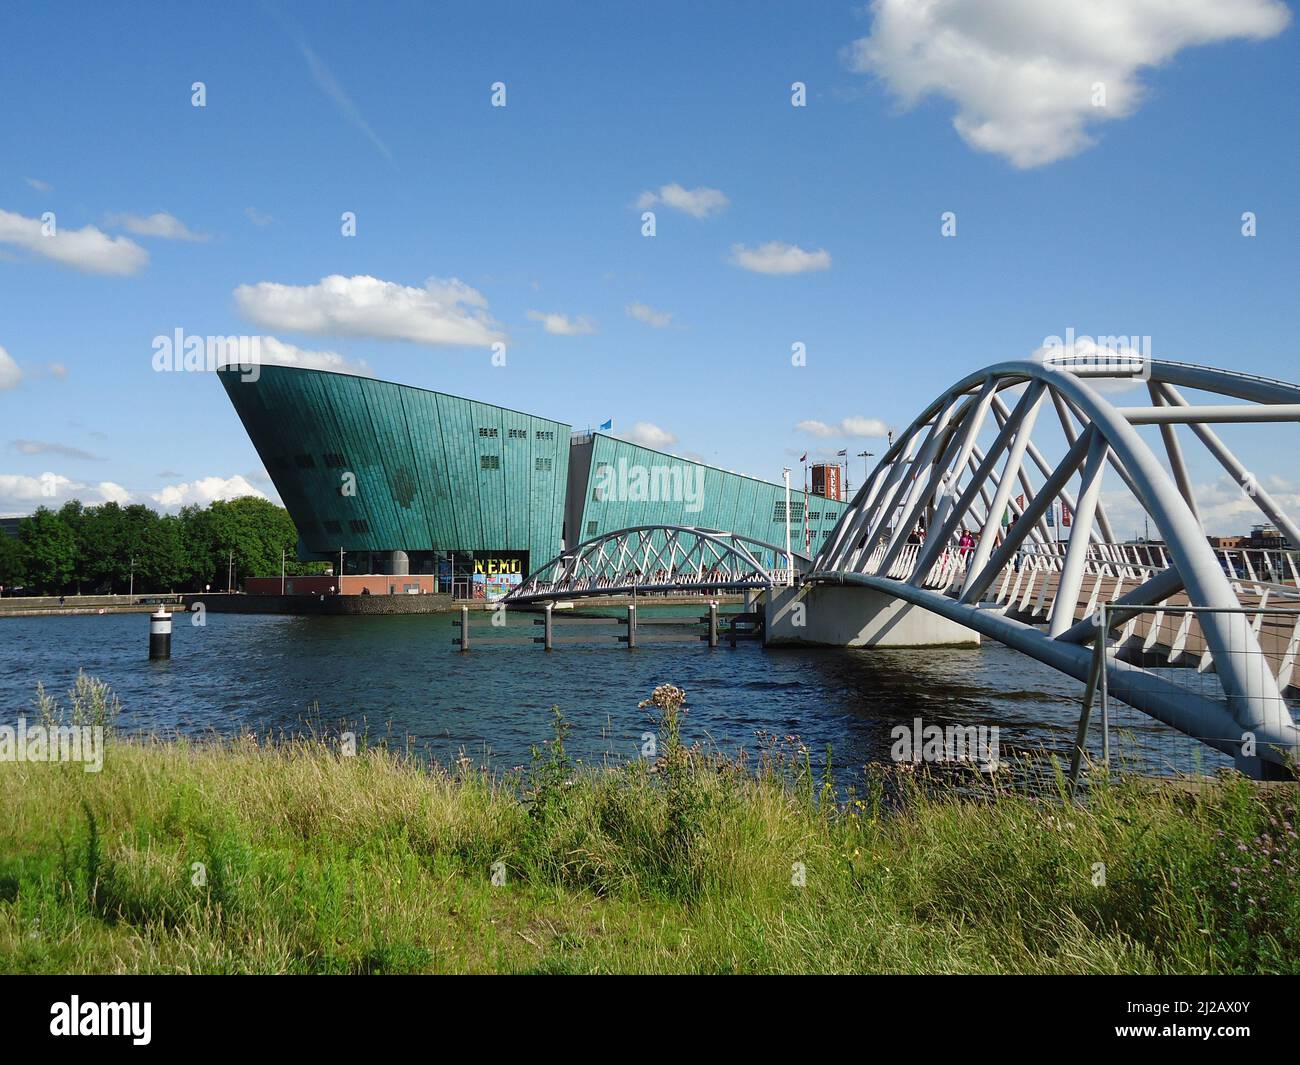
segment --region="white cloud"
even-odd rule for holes
[[[124,505],[131,502],[132,497],[130,492],[122,486],[114,482],[108,481],[98,482],[97,488],[103,500],[107,502],[114,502],[120,505]]]
[[[645,323],[655,328],[665,328],[670,325],[673,315],[668,312],[657,311],[645,304],[640,302],[631,304],[626,307],[626,312],[628,316]]]
[[[796,431],[821,438],[842,437],[883,438],[887,436],[889,429],[888,425],[879,419],[856,416],[843,418],[839,424],[833,426],[818,420],[803,420],[796,425]]]
[[[747,270],[772,275],[791,274],[828,269],[831,263],[831,256],[823,249],[808,251],[798,246],[776,241],[772,241],[752,249],[742,244],[733,244],[730,262]]]
[[[671,183],[660,187],[658,191],[648,190],[642,193],[635,204],[641,210],[661,204],[684,212],[698,219],[703,219],[722,212],[729,206],[730,202],[726,195],[719,190],[706,187],[687,189],[679,184]]]
[[[125,213],[110,216],[106,221],[111,226],[122,228],[138,236],[152,237],[193,242],[204,242],[210,239],[208,235],[191,231],[182,221],[169,213],[160,211],[148,216]]]
[[[0,210],[0,243],[13,244],[41,256],[86,272],[110,275],[128,275],[136,272],[148,264],[148,252],[125,236],[110,237],[91,224],[79,230],[69,230],[56,225],[52,234],[45,235],[41,218],[28,218],[16,213]]]
[[[250,206],[245,208],[244,213],[255,226],[264,227],[271,225],[275,219],[270,215],[259,211],[254,207]]]
[[[29,186],[37,191],[44,193],[49,193],[53,191],[53,186],[49,183],[39,179],[31,177],[26,177],[25,181]]]
[[[532,320],[542,322],[547,333],[557,335],[570,336],[591,334],[595,332],[595,325],[587,316],[579,316],[572,319],[567,315],[559,313],[547,313],[529,310],[526,316]]]
[[[456,279],[430,278],[421,289],[362,275],[347,277],[332,274],[314,285],[298,286],[267,282],[237,287],[234,292],[235,302],[245,318],[265,327],[298,332],[402,340],[431,345],[487,346],[505,338],[486,311],[486,299],[476,290]]]
[[[162,507],[177,508],[191,504],[207,505],[215,500],[228,500],[244,496],[253,496],[265,499],[266,495],[255,487],[242,475],[235,475],[228,478],[212,476],[168,486],[155,493],[150,493],[150,497]]]
[[[0,346],[0,392],[17,387],[23,376],[21,369],[3,346]]]
[[[888,425],[879,419],[860,417],[845,417],[841,423],[841,429],[845,435],[868,438],[885,438],[889,431]]]
[[[46,471],[37,477],[15,474],[0,474],[0,514],[26,514],[37,506],[57,506],[67,498],[69,490],[77,484],[65,476]]]
[[[1248,534],[1251,526],[1264,523],[1268,520],[1257,504],[1235,480],[1225,474],[1213,482],[1194,484],[1193,491],[1206,531],[1213,535]],[[1275,474],[1260,477],[1258,482],[1285,513],[1293,516],[1300,513],[1300,486],[1281,476]]]
[[[1020,168],[1040,166],[1077,153],[1095,143],[1088,126],[1131,114],[1142,100],[1139,71],[1165,62],[1186,47],[1239,38],[1264,39],[1280,33],[1291,15],[1280,0],[1063,0],[1051,3],[1031,0],[874,0],[872,34],[852,43],[846,56],[853,70],[875,73],[906,107],[932,95],[946,96],[958,106],[953,126],[970,147],[1004,156]],[[1094,105],[1094,84],[1104,85],[1105,106]]]
[[[638,421],[629,432],[617,434],[622,438],[632,443],[658,450],[662,450],[676,443],[677,439],[674,435],[652,423],[642,421]]]
[[[332,351],[303,349],[268,335],[259,338],[260,363],[298,366],[360,376],[373,376],[372,371],[364,359],[354,363],[344,356]]]

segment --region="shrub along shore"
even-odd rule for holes
[[[616,767],[575,765],[566,752],[563,717],[524,771],[496,776],[467,763],[432,767],[408,751],[315,738],[185,741],[109,738],[101,773],[74,763],[0,761],[0,970],[8,972],[1022,972],[1300,972],[1300,861],[1294,784],[1267,788],[1227,775],[1196,791],[1135,781],[1094,780],[1085,803],[1015,794],[995,786],[929,787],[917,773],[872,769],[846,798],[798,744],[767,742],[750,758],[727,759],[684,743],[682,693],[663,685],[644,706],[658,735],[658,757]],[[42,721],[111,726],[117,703],[88,679],[74,692],[72,716],[41,692]]]

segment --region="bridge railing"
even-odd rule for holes
[[[1260,594],[1267,588],[1276,593],[1291,589],[1300,591],[1300,571],[1294,551],[1267,549],[1216,549],[1216,557],[1225,573],[1244,590]],[[1096,543],[1090,546],[1084,562],[1084,575],[1132,582],[1149,579],[1158,572],[1170,568],[1172,562],[1163,544]],[[1030,543],[1010,560],[1000,575],[1025,571],[1059,573],[1064,569],[1068,542]],[[967,564],[973,554],[973,547],[950,546],[941,552],[921,582],[922,586],[944,590],[959,587],[967,575]],[[913,580],[924,542],[906,544],[896,555],[885,573],[880,569],[889,548],[883,539],[869,555],[859,572],[902,580]]]

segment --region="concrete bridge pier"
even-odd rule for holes
[[[978,633],[932,612],[870,588],[824,584],[807,584],[794,588],[774,587],[764,597],[765,623],[765,644],[769,646],[798,645],[842,647],[977,647],[981,641]]]

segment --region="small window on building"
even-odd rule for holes
[[[341,533],[341,525],[339,521],[335,520],[327,520],[324,524],[325,528],[328,533],[337,534]]]
[[[540,472],[550,472],[552,469],[552,459],[549,457],[539,457],[535,459],[535,471]]]
[[[496,470],[500,469],[500,457],[496,455],[484,455],[480,456],[480,469],[489,470]]]
[[[589,521],[587,524],[587,536],[592,536],[596,534],[598,526],[598,521]]]
[[[550,441],[554,440],[554,431],[548,430],[536,430],[535,439],[541,441]]]
[[[294,456],[295,465],[300,469],[311,469],[315,467],[314,460],[310,454],[303,453]]]
[[[363,519],[351,520],[349,524],[352,532],[356,534],[364,534],[369,532],[368,520]]]
[[[328,452],[323,454],[323,459],[327,467],[332,468],[343,468],[347,463],[341,454]]]
[[[527,431],[525,429],[517,428],[510,428],[508,431],[508,437],[511,439],[526,439],[527,435]]]
[[[478,427],[478,434],[480,438],[495,438],[499,436],[499,430],[495,427]]]

